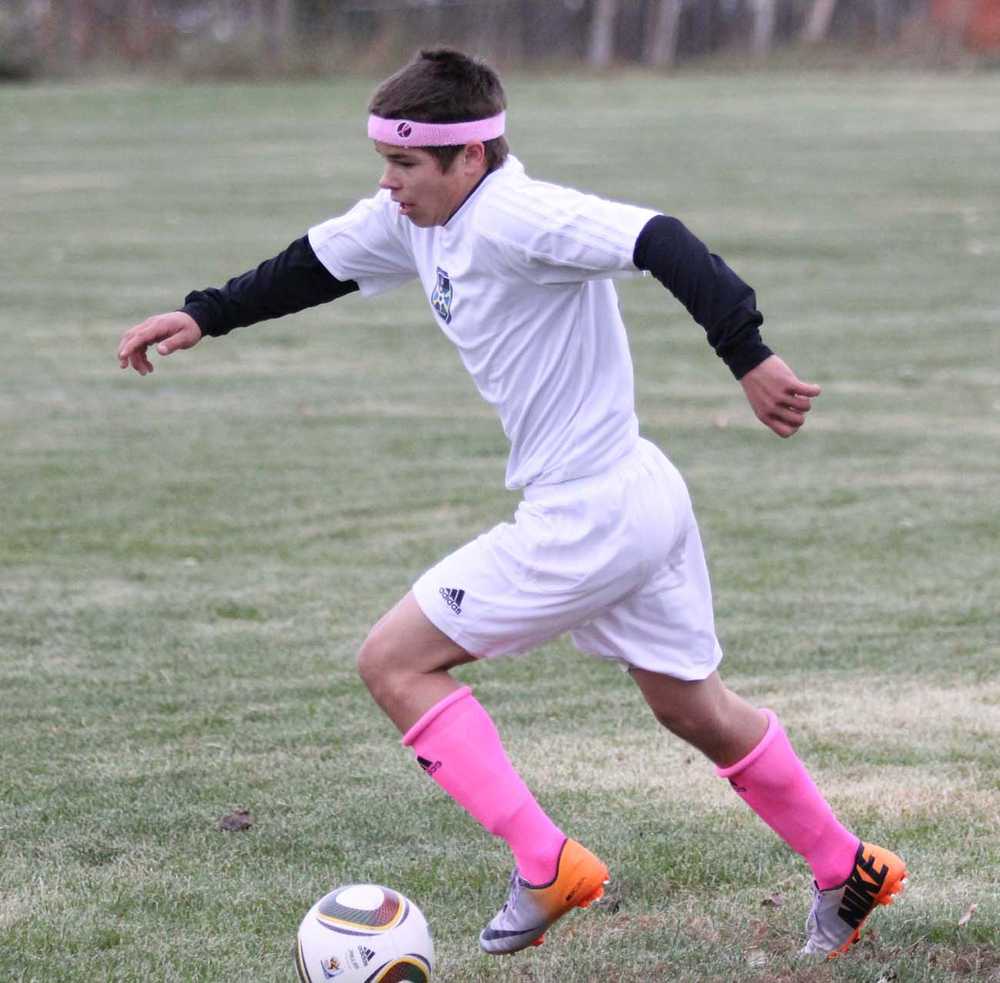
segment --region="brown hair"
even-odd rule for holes
[[[467,122],[493,116],[506,109],[506,98],[500,78],[495,71],[483,62],[454,49],[440,48],[431,50],[422,50],[405,66],[380,84],[371,98],[369,112],[384,118],[441,123]],[[487,170],[495,170],[503,164],[509,151],[506,139],[502,136],[484,142]],[[424,147],[436,160],[442,172],[446,171],[461,151],[462,146]]]

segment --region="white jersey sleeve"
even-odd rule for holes
[[[418,275],[408,235],[388,192],[383,190],[373,197],[360,201],[344,215],[330,219],[309,229],[308,238],[314,253],[332,275],[342,281],[351,280],[356,281],[363,296],[371,296],[402,285]]]
[[[500,250],[505,259],[533,282],[541,284],[562,283],[643,275],[633,262],[635,244],[641,230],[659,212],[608,200],[571,189],[525,178],[504,185],[489,197],[488,206],[477,212],[477,231]]]

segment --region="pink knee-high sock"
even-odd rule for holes
[[[729,767],[715,769],[718,776],[729,780],[734,789],[762,819],[795,851],[804,857],[812,869],[818,888],[824,889],[842,884],[850,874],[860,840],[840,824],[795,753],[775,714],[769,710],[763,710],[768,718],[768,728],[759,744],[742,759]]]
[[[511,764],[492,720],[466,686],[446,697],[426,712],[403,736],[402,743],[413,748],[422,767],[443,789],[491,833],[504,839],[512,850],[520,875],[531,884],[546,884],[554,878],[560,852],[566,837],[544,812]]]

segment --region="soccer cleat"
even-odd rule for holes
[[[544,934],[551,925],[574,907],[586,908],[604,895],[604,887],[609,881],[609,872],[605,864],[574,840],[567,839],[561,850],[555,878],[548,885],[534,886],[524,881],[515,869],[511,877],[508,900],[480,934],[480,947],[489,954],[508,954],[544,942]]]
[[[847,880],[838,887],[822,890],[814,885],[814,901],[806,923],[807,941],[799,955],[825,955],[829,960],[848,951],[860,938],[861,927],[877,905],[890,905],[905,887],[907,874],[905,863],[897,856],[884,848],[861,842],[856,855],[853,869]]]

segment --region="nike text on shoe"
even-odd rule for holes
[[[859,940],[861,927],[877,905],[889,905],[905,886],[907,874],[905,863],[897,856],[884,848],[861,842],[857,852],[852,872],[843,885],[825,890],[820,890],[814,886],[814,901],[806,923],[807,939],[800,955],[824,955],[828,958],[833,958],[845,952]]]
[[[587,908],[604,894],[604,887],[610,880],[607,866],[576,841],[568,839],[562,847],[555,877],[548,885],[533,886],[524,881],[515,869],[511,877],[508,900],[480,934],[480,947],[489,954],[509,954],[530,946],[543,944],[545,930],[574,907]]]

